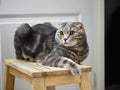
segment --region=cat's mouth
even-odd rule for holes
[[[71,46],[68,42],[64,42],[64,46],[68,46],[66,47]]]
[[[64,42],[64,44],[69,44],[66,42]]]
[[[64,42],[64,44],[63,45],[68,47],[72,47],[77,44],[75,43],[77,42],[70,42],[72,43],[68,42]]]

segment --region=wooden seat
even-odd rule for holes
[[[91,90],[90,75],[89,75],[92,68],[91,67],[91,66],[84,65],[80,65],[81,69],[81,71],[82,71],[80,76],[73,76],[70,72],[70,70],[63,68],[54,67],[44,66],[38,63],[29,62],[21,60],[13,59],[6,59],[5,62],[6,68],[5,85],[4,90],[14,90],[14,85],[15,77],[18,77],[23,80],[31,84],[32,86],[32,90],[44,90],[45,86],[47,89],[48,90],[55,90],[55,86],[60,85],[70,84],[75,83],[79,83],[80,85],[80,90]]]

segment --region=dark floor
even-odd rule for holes
[[[107,86],[106,90],[120,90],[120,85],[113,85],[108,87]]]

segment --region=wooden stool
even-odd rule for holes
[[[70,72],[70,70],[63,68],[54,67],[44,66],[38,63],[29,62],[21,60],[13,59],[7,59],[6,61],[5,59],[6,68],[6,72],[5,85],[4,90],[14,90],[14,86],[15,76],[19,77],[20,79],[24,80],[32,85],[32,90],[44,90],[45,86],[47,89],[48,90],[55,90],[55,86],[60,85],[76,83],[79,83],[80,85],[80,90],[91,90],[90,76],[89,74],[92,68],[90,66],[84,65],[80,65],[82,70],[81,75],[79,76],[73,76]]]

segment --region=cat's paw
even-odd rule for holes
[[[80,76],[81,72],[81,69],[79,65],[75,64],[74,63],[72,67],[70,67],[70,72],[71,70],[72,75],[79,76]]]

